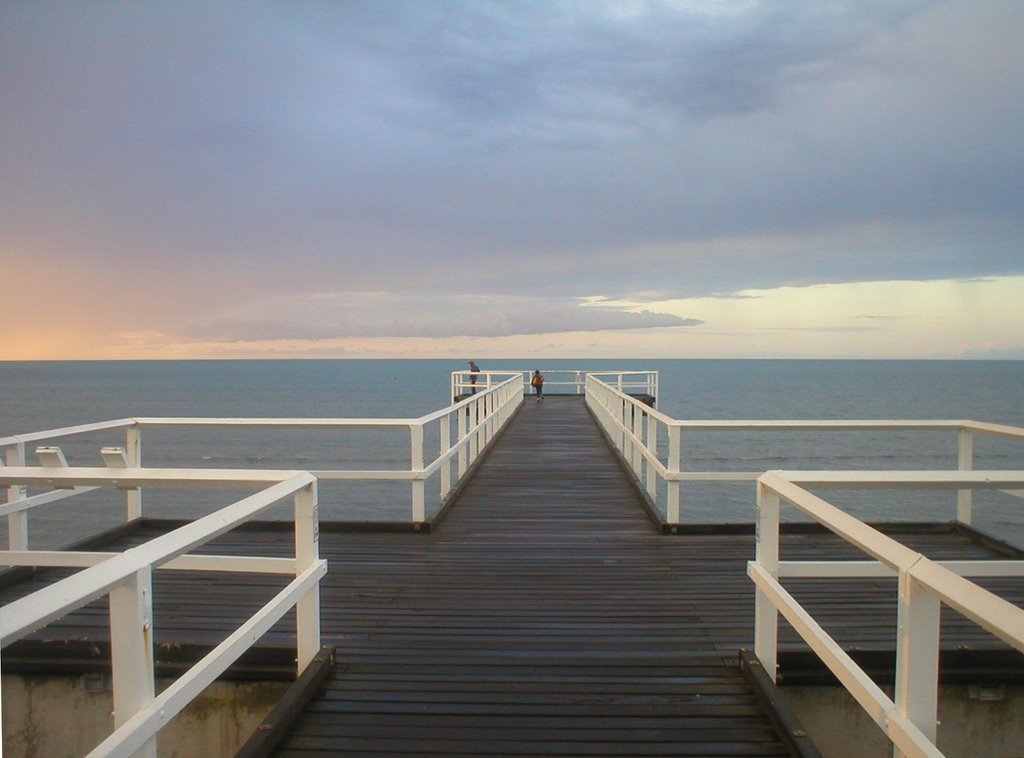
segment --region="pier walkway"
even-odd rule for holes
[[[321,585],[322,639],[336,648],[336,661],[319,694],[304,708],[273,754],[290,757],[405,754],[466,755],[659,755],[784,756],[791,752],[739,667],[739,650],[753,646],[753,587],[745,566],[755,553],[752,529],[667,536],[654,522],[579,396],[550,396],[541,403],[529,398],[460,492],[456,503],[429,533],[336,531],[324,523],[319,547],[330,568]],[[214,645],[285,581],[280,578],[166,571],[155,575],[154,624],[158,662],[177,646]],[[835,580],[792,580],[792,589],[844,646],[878,652],[891,664],[895,623],[895,581],[887,579],[846,580],[839,595]],[[107,602],[103,599],[71,614],[5,650],[5,666],[20,666],[51,644],[70,651],[75,641],[95,643],[109,637]],[[934,558],[989,559],[1000,555],[953,528],[900,533],[900,541]],[[292,531],[256,526],[234,530],[203,548],[208,552],[287,555],[294,550]],[[856,558],[855,550],[826,532],[810,529],[783,534],[782,551],[792,557]],[[1005,651],[1007,646],[944,608],[942,646],[952,651]],[[260,643],[294,652],[294,619],[286,616]],[[69,572],[54,568],[0,592],[4,603]],[[1024,588],[1018,578],[991,578],[981,583],[1015,603],[1024,604]],[[167,525],[143,522],[115,548],[142,543]],[[783,623],[780,648],[798,653],[807,647]]]
[[[656,530],[580,399],[552,396],[540,403],[529,400],[439,527],[410,554],[407,540],[364,538],[364,554],[329,558],[332,576],[348,585],[343,598],[324,594],[325,629],[338,629],[338,663],[323,695],[308,708],[281,746],[278,755],[381,753],[600,755],[787,755],[739,670],[736,647],[720,648],[706,622],[705,595],[712,587],[673,557],[677,552]],[[735,563],[737,580],[744,568],[734,543],[710,551]],[[385,572],[369,571],[366,561],[377,563]],[[739,590],[749,602],[750,588]]]

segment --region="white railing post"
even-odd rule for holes
[[[469,407],[463,407],[458,411],[457,422],[457,442],[461,442],[467,437],[467,431],[469,412]],[[468,469],[467,459],[468,453],[466,445],[461,445],[458,452],[457,473],[460,481]]]
[[[677,425],[672,425],[668,427],[669,436],[668,445],[669,445],[667,465],[669,476],[678,475],[680,471],[681,447],[681,428]],[[680,480],[670,478],[667,482],[667,494],[666,519],[669,524],[680,524]]]
[[[109,598],[114,722],[116,730],[153,701],[155,694],[154,675],[152,615],[152,568],[148,564],[111,590]],[[155,736],[132,755],[136,758],[157,758],[157,740]]]
[[[439,436],[440,440],[439,453],[442,458],[446,457],[451,448],[451,441],[450,437],[451,433],[450,415],[447,413],[439,419]],[[442,499],[447,496],[451,489],[451,459],[446,459],[443,463],[440,470],[440,495]]]
[[[294,494],[295,548],[295,577],[299,576],[319,560],[318,486],[315,480]],[[321,646],[320,623],[320,606],[319,583],[316,583],[296,602],[297,673],[301,674],[317,654]]]
[[[632,467],[638,479],[642,479],[642,467],[644,459],[642,453],[642,443],[644,439],[643,431],[644,415],[645,415],[637,404],[630,404],[631,411],[633,416],[632,432],[637,441],[633,443]]]
[[[28,511],[18,511],[8,515],[8,541],[10,550],[28,550]],[[5,459],[7,466],[18,467],[25,466],[25,451],[24,444],[20,441],[6,449]],[[20,485],[12,485],[7,488],[7,501],[12,502],[27,497],[27,487]]]
[[[485,402],[486,403],[485,410],[486,425],[485,438],[485,446],[490,443],[496,431],[496,420],[495,416],[496,402],[496,393],[488,393]]]
[[[421,424],[414,423],[409,425],[411,446],[411,471],[416,472],[422,471],[424,467],[423,438],[423,428]],[[416,479],[411,482],[412,498],[412,522],[421,522],[425,520],[425,482],[421,479]]]
[[[467,445],[468,460],[468,464],[472,465],[476,458],[478,441],[476,425],[478,420],[478,400],[474,399],[466,406],[467,414],[467,434],[469,437],[469,441]]]
[[[973,430],[961,428],[958,433],[958,470],[963,471],[973,470]],[[972,490],[968,489],[958,490],[957,497],[957,522],[970,526],[972,520]]]
[[[141,426],[136,423],[126,429],[125,435],[126,439],[126,446],[125,450],[129,467],[138,468],[142,467],[142,455]],[[142,517],[143,513],[142,502],[142,491],[141,487],[126,490],[126,521],[132,521]]]
[[[909,718],[933,744],[937,741],[938,678],[940,625],[940,601],[921,586],[908,571],[900,571],[897,622],[896,670],[894,702],[899,712]],[[894,748],[894,756],[898,757],[904,754]]]
[[[629,425],[627,422],[627,412],[628,404],[625,399],[618,397],[618,417],[619,425],[617,430],[620,441],[619,447],[619,451],[624,459],[629,462],[631,455],[629,438],[627,432]]]
[[[755,559],[757,564],[774,578],[778,576],[779,555],[780,501],[778,495],[769,491],[759,482],[757,486],[756,521],[755,527],[756,553]],[[772,680],[776,680],[777,670],[778,611],[772,601],[758,588],[755,592],[754,646],[755,654]]]
[[[658,431],[657,422],[653,416],[649,414],[647,416],[647,446],[649,454],[656,460],[658,451]],[[657,499],[657,468],[648,459],[646,471],[646,486],[647,492],[652,501]]]

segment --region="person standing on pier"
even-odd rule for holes
[[[534,390],[538,401],[543,400],[543,390],[544,378],[538,370],[535,370],[531,378],[530,383]]]
[[[480,369],[474,361],[468,361],[468,365],[470,368],[470,375],[469,382],[471,386],[470,394],[476,394],[476,385]]]

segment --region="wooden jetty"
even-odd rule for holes
[[[273,713],[246,755],[273,748],[273,755],[291,758],[346,755],[603,755],[754,756],[815,755],[815,749],[791,715],[772,707],[779,701],[755,665],[743,669],[741,651],[751,647],[754,588],[745,570],[754,553],[753,529],[698,530],[676,535],[664,534],[578,396],[550,396],[542,402],[528,400],[480,464],[444,517],[429,533],[338,531],[323,523],[319,553],[330,563],[321,587],[322,637],[335,651],[309,696],[284,706],[301,709],[294,721]],[[159,572],[154,587],[157,664],[174,668],[174,656],[217,643],[285,580],[250,575],[228,579],[218,574]],[[846,580],[838,593],[835,580],[793,580],[793,591],[844,646],[858,650],[882,675],[892,663],[895,617],[895,580]],[[4,651],[5,670],[87,665],[90,657],[99,660],[108,626],[105,599],[73,613]],[[979,628],[950,614],[943,624],[944,676],[985,668],[1023,679],[1019,655]],[[1002,558],[1000,545],[979,540],[967,530],[944,525],[902,529],[899,540],[933,558]],[[235,530],[204,548],[210,552],[285,555],[294,549],[291,532],[265,525]],[[785,532],[781,550],[789,557],[855,558],[854,549],[819,528]],[[246,659],[254,677],[273,671],[275,649],[294,654],[294,621],[286,617],[261,642],[262,647]],[[783,624],[780,680],[826,676],[808,660],[806,646]],[[991,578],[978,582],[1016,604],[1024,604],[1024,585],[1019,578]],[[69,572],[53,568],[3,589],[3,603]],[[170,525],[144,521],[122,534],[115,548],[139,544]]]

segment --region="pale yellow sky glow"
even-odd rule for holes
[[[463,336],[440,338],[361,337],[320,339],[232,340],[188,340],[159,330],[139,331],[120,328],[128,324],[91,318],[85,313],[63,323],[92,324],[87,328],[48,325],[44,318],[6,335],[0,359],[149,359],[232,358],[457,358],[468,355],[484,358],[525,356],[552,357],[602,356],[668,358],[761,357],[796,358],[1024,358],[1024,277],[999,277],[973,280],[893,281],[834,284],[742,291],[728,296],[642,302],[623,300],[590,300],[580,308],[613,308],[638,312],[648,310],[702,321],[695,326],[478,337]]]

